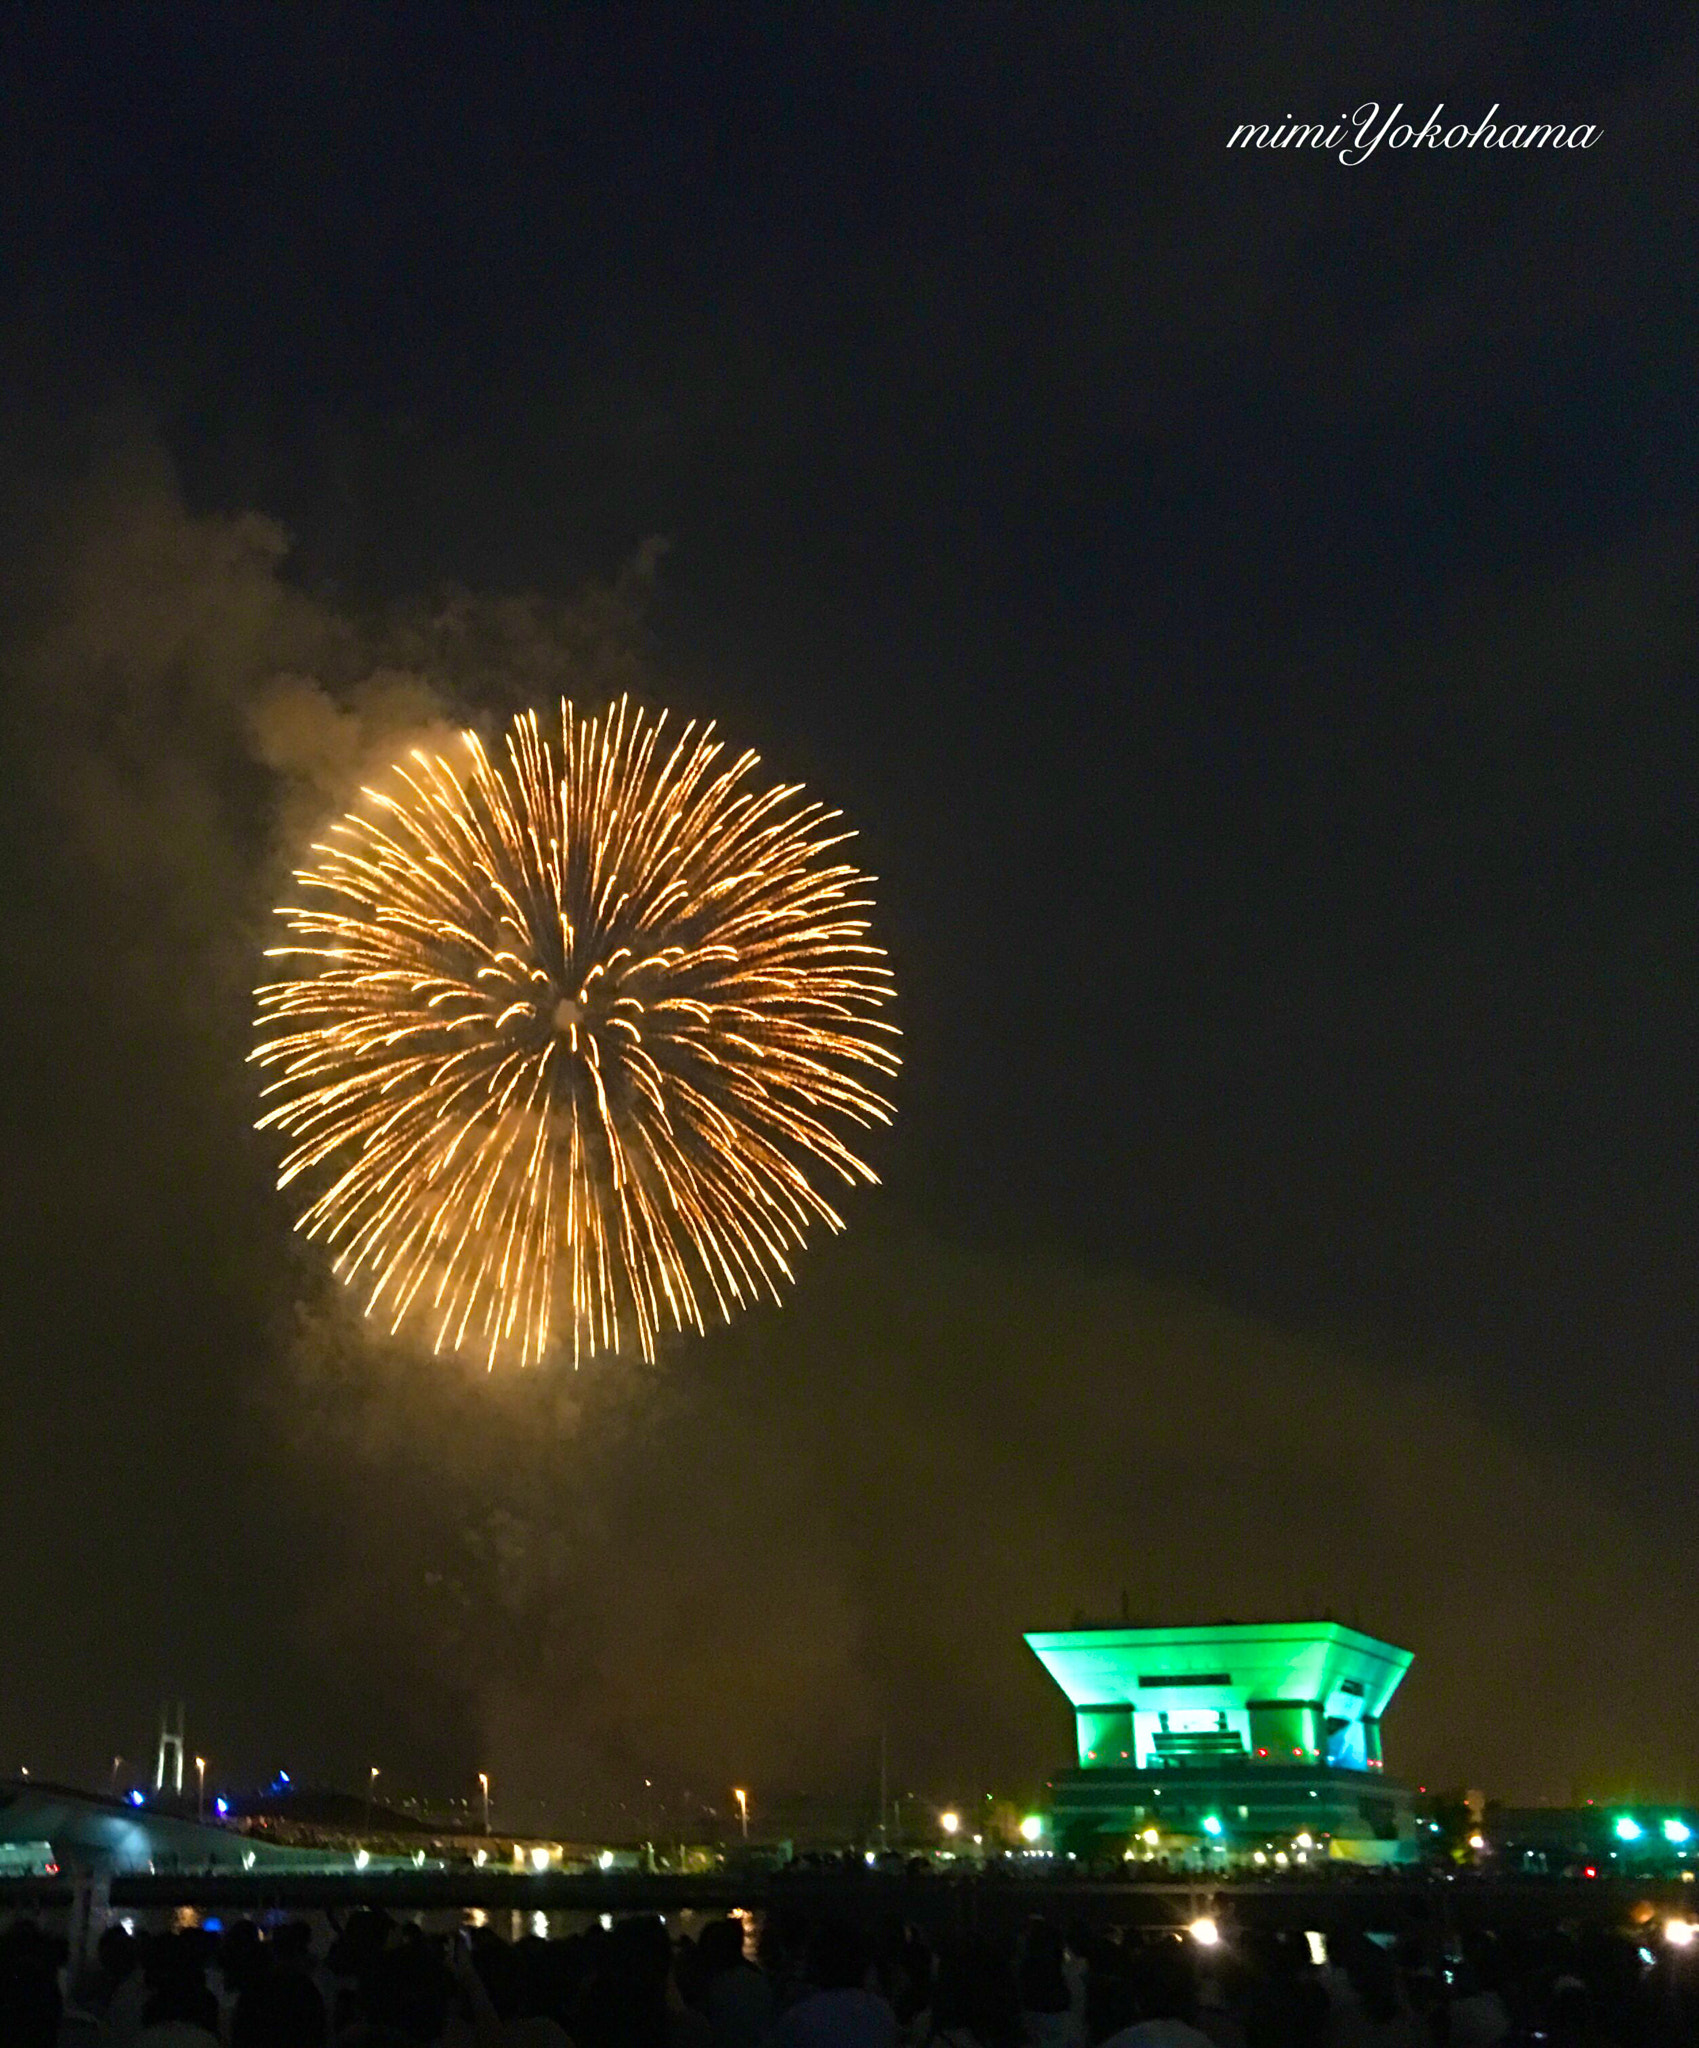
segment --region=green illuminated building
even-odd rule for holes
[[[1027,1634],[1026,1641],[1074,1706],[1078,1766],[1055,1779],[1053,1825],[1058,1846],[1081,1854],[1215,1861],[1400,1861],[1416,1853],[1409,1792],[1384,1773],[1381,1717],[1412,1661],[1412,1653],[1331,1621],[1246,1623],[1166,1628],[1111,1626]]]

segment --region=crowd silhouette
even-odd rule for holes
[[[64,1941],[24,1918],[0,1935],[0,2043],[17,2048],[613,2048],[1500,2048],[1699,2048],[1699,1957],[1644,1934],[1571,1931],[1476,1933],[1459,1943],[1430,1926],[1395,1937],[1337,1933],[1328,1939],[1228,1928],[1207,1948],[1178,1930],[1064,1929],[1035,1916],[1017,1936],[930,1934],[896,1920],[874,1929],[775,1910],[751,1940],[741,1917],[710,1920],[693,1940],[646,1916],[560,1938],[503,1939],[486,1927],[441,1937],[378,1910],[358,1910],[326,1931],[297,1920],[263,1929],[250,1922],[149,1935],[108,1927],[88,1968],[70,1969]]]

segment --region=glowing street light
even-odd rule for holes
[[[1038,1814],[1029,1814],[1021,1820],[1019,1830],[1022,1839],[1031,1846],[1041,1839],[1044,1829],[1043,1817]]]
[[[1614,1824],[1614,1832],[1618,1839],[1626,1843],[1638,1842],[1644,1834],[1643,1826],[1632,1816],[1626,1814],[1619,1817]]]
[[[745,1788],[734,1788],[734,1797],[737,1802],[739,1810],[742,1839],[747,1843],[748,1837],[748,1794]]]
[[[1669,1918],[1664,1925],[1664,1935],[1667,1942],[1678,1949],[1692,1945],[1699,1930],[1692,1921],[1678,1918]]]
[[[951,1837],[955,1836],[959,1830],[961,1824],[959,1814],[953,1810],[946,1810],[940,1814],[940,1826],[945,1835]]]
[[[198,1754],[194,1759],[197,1772],[197,1820],[204,1823],[205,1798],[204,1800],[206,1759]]]
[[[1187,1930],[1194,1942],[1203,1947],[1212,1947],[1218,1944],[1221,1938],[1218,1925],[1214,1918],[1208,1915],[1202,1915],[1192,1921]]]
[[[1667,1841],[1676,1845],[1682,1845],[1691,1841],[1693,1829],[1681,1819],[1671,1818],[1663,1821],[1662,1831]]]
[[[488,1773],[480,1771],[477,1776],[481,1791],[483,1832],[487,1835],[490,1831],[491,1822],[490,1807],[490,1789]]]
[[[1203,1816],[1202,1825],[1204,1832],[1214,1839],[1219,1838],[1223,1832],[1223,1824],[1218,1815],[1212,1814]]]
[[[375,1806],[375,1789],[380,1773],[380,1767],[373,1765],[370,1769],[366,1807],[366,1826],[369,1832],[372,1825]]]

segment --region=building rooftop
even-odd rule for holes
[[[1157,1768],[1246,1759],[1267,1764],[1317,1761],[1362,1770],[1380,1770],[1379,1720],[1413,1660],[1412,1653],[1337,1621],[1295,1620],[1157,1626],[1115,1625],[1027,1634],[1025,1640],[1075,1708],[1080,1766]]]
[[[1123,1624],[1027,1634],[1025,1640],[1076,1708],[1115,1704],[1154,1711],[1171,1706],[1242,1706],[1253,1700],[1313,1703],[1350,1716],[1378,1718],[1414,1660],[1411,1652],[1335,1621],[1260,1621],[1143,1627]]]

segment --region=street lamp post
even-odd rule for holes
[[[748,1839],[748,1792],[742,1788],[734,1788],[734,1796],[739,1806],[742,1839],[746,1844]]]
[[[195,1759],[197,1774],[197,1820],[204,1823],[204,1798],[206,1759],[198,1754]]]
[[[490,1802],[490,1787],[488,1773],[480,1771],[478,1776],[481,1792],[483,1833],[489,1834],[491,1825]]]

